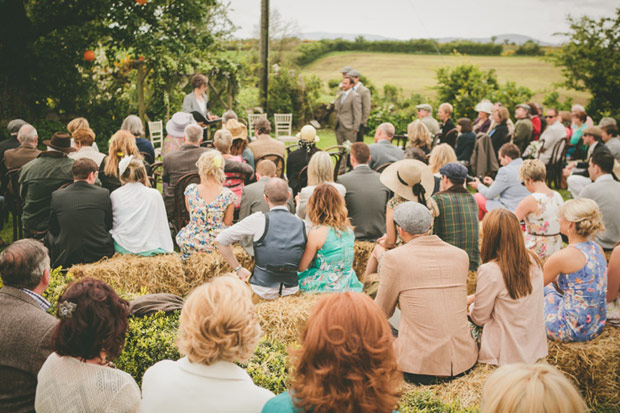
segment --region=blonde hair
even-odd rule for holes
[[[327,152],[321,151],[317,151],[311,158],[308,164],[308,186],[318,185],[327,182],[333,182],[333,169],[334,167],[330,156]]]
[[[546,168],[545,164],[541,161],[537,159],[531,160],[524,160],[519,170],[519,178],[522,182],[526,183],[530,179],[535,182],[545,182],[546,174]]]
[[[126,156],[133,155],[137,158],[142,159],[142,157],[139,153],[134,135],[130,132],[125,130],[118,130],[112,137],[109,146],[108,156],[105,161],[104,173],[108,176],[119,177],[118,164],[121,159]]]
[[[480,409],[482,413],[497,413],[504,412],[521,413],[530,412],[553,413],[577,413],[588,412],[587,407],[581,396],[573,384],[556,368],[547,364],[511,364],[500,367],[488,378],[483,388],[481,405]]]
[[[135,158],[131,160],[123,174],[119,178],[120,182],[123,184],[135,182],[139,182],[148,187],[150,187],[150,183],[147,174],[146,169],[142,160]]]
[[[66,127],[68,131],[72,134],[79,129],[86,128],[90,128],[88,120],[82,117],[78,117],[73,119],[68,123]]]
[[[200,177],[204,179],[212,178],[216,181],[223,183],[226,179],[224,171],[225,161],[222,155],[219,151],[211,149],[204,152],[200,157],[196,163]]]
[[[185,356],[192,362],[210,365],[218,361],[237,361],[244,362],[251,356],[262,332],[256,317],[250,289],[232,273],[227,275],[215,278],[211,281],[196,288],[186,301],[181,312],[179,329],[176,342],[180,353]]]
[[[230,151],[232,144],[232,135],[229,130],[224,129],[220,129],[215,132],[214,136],[214,140],[215,148],[223,154],[227,154],[231,152]]]
[[[500,119],[499,123],[502,123],[507,121],[510,117],[510,115],[508,111],[504,106],[501,106],[494,110],[498,113],[499,121]]]
[[[601,213],[596,202],[590,199],[584,198],[580,198],[566,201],[559,210],[559,215],[568,221],[575,223],[577,234],[583,237],[590,237],[600,232],[604,231],[604,226]]]
[[[443,143],[438,145],[431,150],[429,161],[429,165],[433,173],[433,174],[438,173],[440,168],[448,163],[457,162],[456,154],[453,148],[447,143]]]
[[[407,128],[407,132],[409,141],[409,146],[418,147],[425,147],[430,149],[432,142],[432,137],[430,132],[428,128],[424,124],[421,120],[417,119],[409,124]]]
[[[449,103],[443,103],[439,106],[438,110],[441,110],[445,112],[449,115],[451,115],[453,112],[453,106]]]

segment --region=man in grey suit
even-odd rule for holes
[[[391,144],[391,142],[395,132],[394,126],[390,123],[382,123],[377,128],[375,135],[375,143],[370,145],[370,161],[369,165],[371,169],[375,170],[384,164],[404,159],[404,153],[402,149]]]
[[[47,251],[41,242],[31,239],[22,239],[8,246],[0,255],[0,270],[3,286],[0,291],[0,412],[34,412],[34,403],[38,372],[50,353],[53,351],[52,334],[57,322],[54,317],[46,313],[50,306],[49,302],[41,296],[49,284],[50,262]]]
[[[336,99],[336,106],[337,116],[335,132],[338,144],[341,145],[347,140],[351,142],[355,142],[362,118],[361,105],[361,100],[359,94],[352,89],[353,85],[353,80],[349,77],[344,77],[342,83],[342,93],[340,99]]]
[[[272,178],[277,177],[277,169],[275,163],[268,159],[264,159],[257,166],[256,172],[257,182],[251,184],[244,187],[241,198],[239,217],[239,221],[256,212],[268,213],[270,209],[265,199],[264,192],[266,183]],[[241,241],[241,244],[248,254],[253,256],[253,241],[251,237],[247,237]],[[286,206],[290,213],[295,213],[295,208],[294,199],[291,195],[287,201]],[[292,195],[292,190],[289,189]]]
[[[175,151],[165,155],[163,161],[163,171],[162,180],[167,184],[163,192],[163,196],[168,218],[173,220],[177,212],[174,200],[174,189],[180,178],[186,174],[192,172],[197,172],[196,162],[202,154],[209,149],[199,146],[203,138],[203,131],[201,127],[195,124],[191,124],[186,127],[184,131],[184,145]]]
[[[345,186],[347,191],[345,196],[346,206],[354,229],[356,240],[374,241],[382,236],[385,232],[385,212],[390,193],[389,189],[380,182],[380,174],[372,170],[368,164],[371,155],[368,145],[362,142],[356,142],[351,145],[351,158],[352,171],[338,177],[338,182]]]
[[[359,130],[357,134],[357,142],[363,142],[370,111],[371,101],[371,94],[369,90],[360,80],[360,73],[356,70],[350,70],[349,75],[353,80],[354,84],[353,89],[355,91],[360,95],[362,116],[361,123]]]

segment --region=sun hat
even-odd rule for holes
[[[413,202],[405,202],[397,206],[394,210],[394,222],[410,235],[424,234],[430,230],[433,222],[433,216],[427,207],[417,202]]]
[[[177,112],[172,117],[166,124],[166,130],[169,135],[176,138],[180,138],[184,137],[184,131],[186,126],[196,123],[191,113]]]
[[[27,124],[27,122],[21,119],[13,119],[8,123],[7,128],[10,134],[13,135],[17,135],[19,131],[19,130],[23,125]]]
[[[296,136],[298,140],[300,140],[308,142],[312,142],[316,143],[320,141],[320,138],[316,135],[316,130],[313,126],[309,125],[305,125]]]
[[[433,174],[429,166],[420,161],[411,159],[406,159],[395,162],[387,167],[381,174],[380,181],[388,188],[396,194],[405,199],[426,204],[427,200],[431,197],[435,184]]]
[[[420,104],[415,107],[420,110],[425,110],[432,113],[432,107],[430,104],[424,103],[425,104]]]
[[[59,132],[55,132],[50,140],[44,140],[42,143],[50,148],[63,152],[67,153],[76,151],[76,149],[71,146],[71,136],[67,133]]]
[[[603,138],[602,137],[602,129],[596,126],[592,126],[585,129],[583,131],[582,135],[589,135],[597,137],[599,139]]]
[[[247,141],[247,137],[248,135],[246,126],[239,122],[235,119],[229,119],[224,125],[224,129],[228,130],[231,133],[233,141],[237,139],[242,139]]]
[[[477,104],[474,109],[477,112],[483,112],[489,114],[491,114],[493,110],[493,104],[488,100],[483,100]]]

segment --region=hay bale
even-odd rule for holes
[[[605,403],[616,404],[620,398],[620,328],[606,326],[601,335],[590,341],[586,342],[564,343],[549,341],[549,353],[547,360],[550,364],[554,365],[571,378],[577,385],[588,404],[592,406]]]
[[[367,263],[370,256],[376,244],[375,242],[361,241],[356,241],[354,245],[354,255],[353,268],[357,276],[361,281],[365,272]]]
[[[257,315],[261,326],[266,336],[271,338],[288,344],[298,340],[305,323],[309,316],[313,306],[322,294],[314,294],[302,293],[302,294],[284,297],[268,301],[262,301],[255,305]]]
[[[183,261],[183,270],[184,268],[187,284],[187,293],[194,288],[215,277],[223,275],[232,271],[232,269],[226,262],[220,253],[205,253],[201,252],[192,254],[189,258]],[[249,256],[241,246],[234,246],[233,249],[235,255],[240,264],[249,271],[253,271],[254,262],[253,257]]]
[[[467,277],[467,281],[466,286],[468,295],[474,294],[476,290],[477,280],[477,272],[475,271],[469,271]]]

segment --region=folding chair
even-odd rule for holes
[[[163,123],[160,119],[160,121],[148,122],[149,136],[150,140],[153,145],[155,150],[155,154],[156,158],[160,156],[163,145]]]

